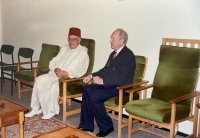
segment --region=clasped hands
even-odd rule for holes
[[[102,78],[101,78],[98,76],[93,77],[90,75],[89,75],[85,77],[84,76],[83,81],[84,83],[88,83],[91,79],[92,81],[92,83],[99,84],[103,84],[103,82]]]
[[[63,78],[68,77],[68,72],[65,71],[60,69],[61,68],[55,68],[54,71],[57,77],[59,78]]]

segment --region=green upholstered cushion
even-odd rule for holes
[[[82,82],[84,81],[81,80],[79,81],[71,82],[67,83],[67,95],[69,96],[70,95],[79,94],[83,92],[83,90],[84,86],[88,85]],[[59,87],[60,85],[60,91],[59,95],[62,96],[63,96],[63,86],[60,80]],[[59,79],[61,80],[63,79]]]
[[[88,68],[86,74],[84,76],[88,75],[92,73],[93,65],[94,65],[95,51],[95,41],[92,39],[90,39],[82,38],[80,43],[81,45],[86,47],[88,50],[89,59],[90,59]],[[67,95],[72,95],[82,93],[83,89],[83,88],[86,84],[81,81],[83,80],[79,81],[71,82],[67,83]],[[59,83],[60,87],[60,90],[59,95],[62,96],[63,96],[63,87],[61,81],[59,82],[60,84]]]
[[[134,74],[133,82],[134,80],[134,82],[138,82],[142,80],[144,75],[143,76],[146,64],[146,58],[143,56],[135,55],[136,67]],[[104,105],[111,106],[118,106],[119,104],[119,96],[114,96],[116,97],[113,97],[104,102]],[[125,105],[129,100],[129,96],[123,96],[123,105]],[[139,99],[139,93],[134,93],[133,99],[135,100]]]
[[[125,106],[125,110],[131,114],[143,117],[153,121],[166,123],[170,122],[171,107],[169,101],[180,96],[193,92],[195,88],[197,77],[198,77],[199,59],[200,58],[199,49],[193,48],[178,47],[172,46],[168,46],[162,45],[160,48],[159,65],[158,65],[156,73],[153,84],[152,99],[138,100],[130,102]],[[187,100],[177,104],[176,115],[177,113],[176,119],[180,119],[184,118],[188,116],[190,112],[190,107],[191,101]]]
[[[30,71],[22,70],[23,71],[19,71],[15,72],[15,78],[17,78],[31,82],[34,82],[34,71]],[[48,73],[48,71],[37,71],[37,76],[39,76],[43,74]]]
[[[115,96],[111,98],[104,102],[104,105],[111,106],[118,106],[119,104],[119,96]],[[125,105],[129,100],[129,96],[123,96],[123,103],[121,104]],[[139,99],[139,95],[140,94],[136,93],[135,92],[133,100],[134,99],[135,100]]]
[[[86,47],[88,50],[89,60],[90,58],[89,66],[85,75],[88,75],[92,73],[94,63],[95,53],[95,41],[92,39],[90,39],[82,38],[80,43],[81,45]]]
[[[42,50],[40,54],[38,65],[39,66],[48,66],[50,61],[51,61],[53,57],[55,57],[58,53],[60,49],[58,45],[44,44],[43,42],[42,46]],[[49,68],[46,68],[42,69],[38,69],[44,71],[49,71]]]
[[[58,54],[59,50],[59,46],[57,45],[46,44],[42,44],[42,48],[39,59],[38,66],[48,66],[50,61],[51,61],[53,57],[54,57]],[[24,80],[31,82],[34,82],[34,76],[33,71],[18,71],[16,72],[15,73],[15,78],[21,79]],[[50,68],[47,68],[43,69],[39,69],[37,72],[37,76],[47,73],[48,73],[49,69]]]
[[[171,104],[168,102],[163,101],[155,98],[148,98],[150,99],[139,100],[135,100],[127,103],[125,107],[126,111],[131,114],[142,117],[147,119],[152,120],[156,122],[165,123],[169,123],[171,118]],[[184,105],[178,104],[177,107],[176,116],[176,120],[178,120],[187,117],[190,112],[190,108]]]

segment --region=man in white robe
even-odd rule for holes
[[[36,78],[34,86],[32,95],[31,104],[32,111],[25,115],[25,117],[31,117],[35,115],[43,113],[42,119],[48,119],[52,118],[55,114],[59,114],[60,109],[59,106],[58,102],[59,96],[59,78],[64,78],[68,77],[71,78],[75,78],[83,76],[86,72],[89,64],[89,58],[87,52],[87,48],[83,46],[80,45],[81,37],[81,33],[80,29],[76,28],[70,28],[68,38],[68,45],[63,45],[65,46],[61,47],[60,51],[57,56],[52,59],[49,64],[49,67],[50,71],[46,74],[40,76]]]

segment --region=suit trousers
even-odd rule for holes
[[[94,130],[94,118],[99,128],[99,131],[103,131],[108,129],[112,127],[113,125],[112,119],[110,117],[107,113],[104,104],[105,101],[114,96],[118,96],[119,94],[118,90],[115,88],[104,88],[104,86],[102,85],[94,84],[92,84],[85,86],[84,89],[82,96],[82,102],[80,120],[81,122],[79,126],[80,127]]]

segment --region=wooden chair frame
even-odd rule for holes
[[[26,84],[33,87],[34,83],[34,82],[35,81],[31,82],[21,79],[17,78],[18,86],[18,97],[20,100],[21,96],[22,91],[23,92],[32,91],[32,88],[31,87],[27,88],[23,88],[22,90],[21,85],[22,84]],[[36,63],[40,62],[38,61],[33,61],[31,62],[27,62],[15,63],[16,66],[17,64],[17,71],[20,71],[20,66],[26,64],[28,64],[33,63],[31,64]],[[37,70],[40,69],[44,68],[48,68],[48,66],[41,66],[37,67],[33,67],[32,69],[34,72],[34,81],[35,79],[38,75],[37,74]]]
[[[35,67],[32,67],[33,73],[34,81],[29,81],[21,79],[16,77],[18,84],[18,96],[19,100],[21,97],[21,93],[24,92],[32,91],[33,88],[32,87],[34,86],[34,82],[36,78],[36,77],[40,76],[37,74],[38,69],[50,68],[48,67],[50,66],[39,66]],[[30,64],[39,63],[39,60],[35,60],[37,61],[25,62],[15,63],[15,64],[17,67],[17,71],[21,71],[20,68],[21,65]],[[31,87],[26,87],[22,89],[22,84],[24,84],[28,86],[29,86]]]
[[[143,81],[134,83],[121,86],[118,86],[117,88],[119,91],[119,105],[117,106],[109,106],[105,105],[105,107],[108,113],[109,112],[111,111],[111,115],[110,116],[113,120],[117,120],[118,122],[118,138],[120,138],[122,134],[122,130],[123,128],[128,126],[128,121],[122,119],[123,111],[123,107],[124,109],[125,105],[123,105],[123,91],[124,89],[136,87],[140,86],[144,86],[150,81],[145,81],[145,80]],[[142,99],[146,97],[146,92],[140,91],[139,95],[140,97],[140,99]],[[146,71],[147,64],[148,62],[148,58],[146,58],[146,63],[143,75],[142,79],[143,78],[144,78]],[[133,95],[129,95],[129,100],[130,102],[132,98],[133,100]],[[118,116],[116,117],[115,118],[115,113],[118,112]],[[132,123],[137,123],[137,121],[136,121]]]
[[[83,80],[83,78],[68,78],[70,79],[66,79],[61,81],[63,84],[63,96],[60,96],[59,100],[59,104],[63,104],[63,121],[66,121],[66,118],[69,116],[80,113],[81,109],[79,108],[74,110],[68,111],[67,108],[67,102],[70,106],[71,104],[71,99],[74,98],[82,97],[82,93],[70,95],[67,95],[67,83],[76,81]]]
[[[13,96],[13,83],[14,81],[16,86],[15,76],[14,78],[14,73],[19,70],[32,70],[32,63],[31,65],[32,60],[32,56],[34,52],[34,50],[29,48],[21,47],[23,48],[19,48],[18,55],[18,63],[13,63],[13,66],[6,66],[2,68],[2,76],[4,76],[4,74],[5,74],[11,77],[11,96]],[[19,66],[22,65],[20,61],[21,58],[22,60],[22,58],[26,59],[27,63],[26,61],[27,65],[29,61],[29,66],[31,67],[26,67],[26,68]],[[23,55],[22,51],[23,52],[25,52],[25,51],[29,53],[29,55]],[[3,90],[3,86],[2,84],[2,88]],[[23,63],[25,63],[24,61]]]
[[[167,137],[155,132],[155,126],[157,126],[171,130],[170,131],[170,138],[173,138],[174,136],[175,123],[177,123],[181,122],[185,120],[188,120],[193,122],[193,133],[187,137],[196,137],[197,129],[198,111],[198,107],[196,106],[194,108],[194,114],[193,116],[191,111],[190,115],[187,118],[180,120],[175,121],[176,109],[176,104],[180,102],[188,99],[193,98],[195,99],[195,105],[197,105],[199,102],[200,92],[196,91],[196,87],[195,85],[194,92],[177,98],[173,99],[169,101],[171,104],[172,109],[171,110],[171,123],[164,123],[166,124],[150,121],[149,120],[133,115],[129,114],[129,122],[128,133],[128,137],[131,138],[132,133],[134,133],[140,130],[156,135],[162,137]],[[171,45],[175,44],[175,46],[179,46],[182,44],[183,47],[188,47],[188,44],[190,44],[190,47],[195,48],[195,44],[199,46],[197,47],[200,48],[200,40],[183,39],[167,38],[163,38],[162,40],[162,44],[165,45],[169,45],[167,44],[168,42],[170,46]],[[130,95],[139,90],[145,90],[145,91],[149,88],[153,87],[153,84],[149,84],[145,86],[141,86],[140,88],[128,90],[126,92],[130,93]],[[142,126],[132,129],[132,126],[133,118],[137,120],[143,121]],[[152,126],[152,131],[150,130],[144,129],[150,126]],[[192,112],[193,110],[193,102],[191,106]],[[198,79],[197,77],[196,85],[197,85]]]

